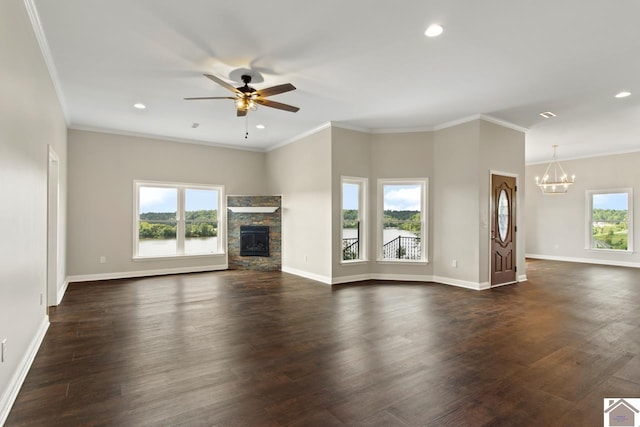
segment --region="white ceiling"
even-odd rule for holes
[[[265,150],[329,122],[373,132],[432,129],[446,123],[481,113],[527,129],[526,160],[530,163],[549,160],[552,144],[560,144],[558,155],[561,159],[640,149],[640,0],[547,0],[528,1],[410,0],[388,2],[329,0],[310,2],[295,0],[257,1],[165,0],[34,0],[50,51],[59,90],[70,127],[134,133]],[[274,96],[272,100],[301,107],[297,114],[263,107],[249,114],[249,138],[244,140],[245,119],[236,117],[232,100],[184,101],[184,97],[230,95],[226,90],[201,75],[209,72],[227,80],[240,67],[261,73],[265,81],[254,85],[258,89],[290,81],[298,90]],[[438,38],[427,38],[422,33],[434,21],[444,26],[446,32]],[[559,115],[554,119],[542,119],[537,113],[549,110]],[[634,93],[624,100],[612,97],[622,89]],[[138,101],[149,107],[141,112],[131,106]],[[254,128],[258,123],[266,125],[264,131]]]

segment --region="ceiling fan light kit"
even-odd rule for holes
[[[259,105],[291,112],[295,112],[300,111],[298,107],[269,100],[264,98],[275,95],[291,91],[297,89],[292,84],[288,83],[257,90],[249,85],[252,80],[252,75],[246,74],[240,76],[245,86],[235,87],[223,80],[211,74],[204,74],[204,76],[225,88],[234,93],[235,97],[207,97],[185,98],[183,99],[188,100],[234,99],[238,118],[246,116],[248,111],[255,111]]]

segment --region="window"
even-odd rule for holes
[[[367,228],[365,222],[367,182],[366,178],[357,178],[343,177],[341,182],[342,200],[342,216],[341,220],[342,226],[342,262],[348,262],[353,261],[366,260],[366,232]]]
[[[390,180],[378,180],[378,216],[379,220],[378,251],[378,259],[386,261],[427,261],[426,245],[427,239],[427,195],[428,179]]]
[[[633,200],[632,189],[599,190],[587,191],[587,249],[633,252],[633,241],[632,212]]]
[[[134,258],[146,258],[217,254],[223,252],[222,238],[224,227],[222,213],[223,187],[180,184],[135,182],[135,187]]]

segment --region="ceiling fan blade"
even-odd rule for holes
[[[237,117],[242,117],[247,115],[247,110],[245,110],[237,109]]]
[[[213,75],[208,74],[204,74],[204,76],[217,83],[227,89],[235,93],[236,93],[240,92],[234,87],[228,83]]]
[[[296,89],[296,87],[289,83],[279,85],[259,90],[256,91],[257,94],[262,97],[266,97],[286,92],[291,91]]]
[[[184,100],[201,100],[220,99],[230,99],[234,100],[237,98],[231,97],[187,97],[189,98],[184,98]]]
[[[294,106],[269,100],[259,98],[254,100],[256,103],[269,107],[283,110],[291,112],[295,112],[299,111],[299,108]]]

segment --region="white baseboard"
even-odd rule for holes
[[[490,288],[489,283],[487,282],[474,282],[444,277],[438,276],[434,276],[432,281],[439,283],[460,287],[475,290],[485,290]]]
[[[525,254],[526,259],[527,258],[548,260],[559,261],[581,263],[595,264],[626,267],[640,268],[640,263],[636,262],[609,260],[587,258],[573,257],[556,256],[552,255],[534,254]]]
[[[413,281],[420,282],[432,282],[460,287],[476,290],[485,290],[490,288],[489,282],[478,283],[437,276],[425,275],[407,275],[397,274],[379,273],[361,274],[357,275],[336,277],[332,278],[284,266],[281,271],[320,282],[326,284],[334,285],[367,280]]]
[[[514,285],[519,283],[518,281],[514,281],[512,282],[508,282],[491,286],[489,287],[494,288],[506,286]]]
[[[520,282],[523,282],[528,280],[526,274],[522,274],[524,275],[519,275],[517,279],[519,283]]]
[[[57,300],[56,305],[57,305],[61,304],[69,284],[69,278],[66,278],[61,288],[58,289],[57,296]]]
[[[334,284],[341,284],[361,281],[370,280],[379,280],[402,281],[433,282],[433,276],[427,275],[409,275],[381,273],[373,273],[369,274],[364,274],[348,276],[334,277],[331,283]]]
[[[298,276],[316,281],[326,284],[331,285],[332,281],[331,277],[319,275],[302,270],[284,266],[282,266],[281,271],[287,273],[292,274]]]
[[[368,274],[360,274],[358,275],[344,276],[332,278],[331,283],[331,284],[335,285],[336,284],[341,284],[355,282],[370,280],[372,275]]]
[[[228,269],[228,264],[223,265],[192,267],[185,267],[165,269],[161,269],[137,271],[120,272],[96,274],[68,276],[67,282],[81,282],[118,279],[153,276],[187,273],[203,272],[212,271],[224,270]]]
[[[380,280],[403,281],[407,281],[430,282],[435,282],[433,275],[406,275],[398,274],[378,273],[374,273],[369,277],[374,280]]]
[[[0,399],[0,426],[4,425],[7,418],[20,389],[26,377],[38,351],[47,331],[49,324],[48,316],[45,316],[36,334],[33,338],[25,354],[21,360],[12,378],[11,379],[5,392]]]

